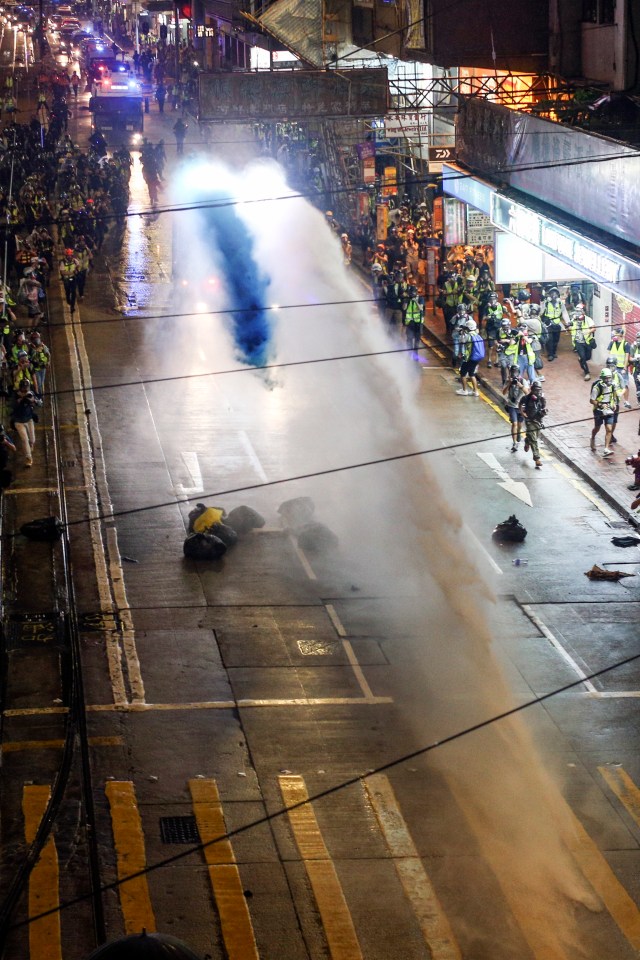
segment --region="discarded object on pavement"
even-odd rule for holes
[[[198,561],[215,560],[223,556],[227,549],[226,544],[217,537],[207,533],[192,533],[185,540],[183,546],[183,553],[186,558]]]
[[[635,575],[634,573],[629,573],[616,570],[606,570],[594,564],[594,566],[588,571],[585,574],[589,579],[594,580],[617,581],[625,577],[631,577]]]
[[[227,547],[235,545],[238,540],[238,533],[230,526],[222,522],[217,522],[208,528],[206,532],[221,540]]]
[[[65,527],[57,516],[50,516],[52,517],[40,518],[23,524],[20,528],[20,532],[29,539],[44,542],[52,542],[60,538]]]
[[[279,506],[277,511],[280,515],[285,526],[295,530],[307,524],[312,523],[315,511],[315,505],[312,499],[308,497],[299,497],[284,502]]]
[[[242,505],[231,510],[229,514],[224,517],[225,524],[233,528],[239,534],[247,533],[256,528],[262,528],[265,524],[265,519],[256,511],[251,507]]]
[[[527,531],[515,515],[511,515],[507,520],[500,523],[496,526],[492,534],[492,539],[502,542],[523,542],[527,535]]]
[[[623,536],[625,537],[616,536],[611,539],[611,542],[615,545],[621,547],[629,547],[633,546],[640,545],[640,539],[630,536]]]
[[[325,550],[337,548],[339,542],[337,536],[324,524],[317,522],[307,524],[296,533],[297,541],[300,548],[310,553],[317,553]]]
[[[195,532],[197,533],[206,532],[214,523],[221,522],[225,516],[225,509],[217,507],[208,507],[202,503],[198,503],[194,509],[188,515],[189,522],[188,527],[189,532]]]

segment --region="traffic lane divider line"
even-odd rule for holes
[[[640,790],[626,771],[621,767],[615,766],[599,766],[597,769],[611,790],[617,797],[636,824],[640,827]]]
[[[391,856],[405,895],[418,921],[432,960],[462,960],[462,954],[446,915],[441,905],[403,817],[391,784],[387,776],[383,774],[375,774],[364,779],[365,789]]]
[[[231,960],[260,960],[252,923],[238,867],[230,840],[226,836],[227,830],[217,785],[214,780],[192,779],[188,784],[192,799],[192,805],[208,870],[213,895],[219,916],[226,955]]]
[[[280,775],[278,779],[283,802],[288,811],[289,821],[299,853],[307,873],[320,915],[332,960],[362,960],[362,954],[356,932],[336,870],[323,839],[303,778],[296,775]]]
[[[57,851],[53,836],[50,836],[29,876],[28,912],[30,917],[48,914],[29,923],[29,960],[62,960],[60,914],[58,910],[59,904],[59,867]],[[24,821],[24,829],[26,844],[32,844],[50,799],[50,787],[46,785],[25,785],[23,789],[22,806]]]
[[[156,932],[156,921],[150,897],[146,874],[135,876],[130,880],[126,879],[147,869],[144,837],[133,783],[129,781],[108,781],[105,786],[105,793],[109,802],[114,843],[117,858],[118,890],[126,934],[138,933],[145,928],[147,932]]]

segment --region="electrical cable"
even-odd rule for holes
[[[588,682],[640,660],[640,651],[545,693],[439,739],[366,772],[346,779],[336,785],[313,794],[309,798],[279,809],[219,835],[212,840],[195,845],[122,878],[100,887],[101,894],[115,890],[126,883],[183,860],[223,840],[230,840],[251,830],[283,817],[292,811],[334,795],[343,790],[357,785],[373,776],[392,770],[404,763],[423,757],[436,750],[487,728],[503,720],[508,719]],[[20,929],[42,919],[84,902],[91,897],[91,892],[73,898],[55,907],[12,925],[9,930]]]

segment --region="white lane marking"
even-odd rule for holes
[[[532,503],[529,491],[525,483],[520,481],[516,481],[509,477],[509,474],[492,453],[485,453],[476,451],[477,456],[486,463],[493,472],[495,472],[500,479],[498,485],[506,491],[528,505],[532,507]]]
[[[187,500],[191,497],[200,493],[205,492],[197,452],[182,452],[181,456],[191,479],[191,486],[186,486],[182,484],[176,484],[174,489],[177,497],[181,500]]]
[[[583,680],[586,690],[591,694],[598,694],[597,690],[591,681],[587,679],[585,673],[542,620],[538,616],[528,604],[521,604],[521,608],[534,625],[541,633],[554,647],[560,655],[571,668],[575,672],[576,676]]]
[[[347,638],[347,632],[340,619],[335,608],[332,604],[325,604],[325,608],[330,618],[338,636],[342,638],[342,644],[352,669],[365,698],[370,701],[374,695],[365,677],[361,666],[358,661],[350,641]]]
[[[246,432],[240,430],[239,435],[241,443],[244,448],[246,453],[258,476],[265,483],[269,482],[269,479],[266,474],[251,442]]]

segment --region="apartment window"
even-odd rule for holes
[[[583,0],[582,9],[582,22],[589,23],[600,24],[602,25],[615,23],[615,16],[616,0]]]

